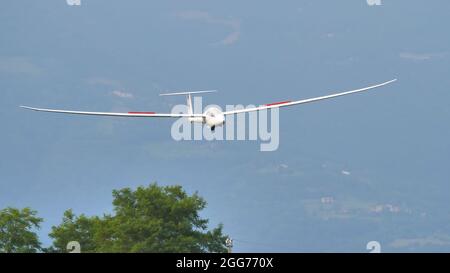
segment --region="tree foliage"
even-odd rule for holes
[[[113,191],[113,198],[114,214],[100,217],[88,217],[84,215],[76,216],[71,210],[65,211],[62,223],[58,226],[54,226],[50,235],[54,240],[54,248],[58,251],[64,251],[68,241],[79,241],[82,252],[226,252],[225,241],[226,236],[222,234],[222,224],[211,230],[207,229],[208,220],[200,217],[199,212],[205,208],[206,204],[205,200],[196,194],[190,196],[179,186],[169,186],[161,187],[156,184],[152,184],[147,187],[140,187],[133,191],[129,188]]]
[[[82,247],[83,245],[83,252],[91,252],[95,251],[93,236],[94,232],[94,226],[99,219],[96,217],[87,217],[82,214],[78,217],[74,214],[72,210],[66,210],[64,214],[62,222],[58,227],[52,227],[52,232],[48,235],[54,239],[53,244],[53,248],[48,249],[49,252],[60,251],[58,252],[64,251],[65,253],[67,244],[71,241],[75,241],[79,242]]]
[[[37,212],[28,208],[20,209],[8,207],[0,211],[0,252],[13,253],[33,253],[41,250],[41,244],[35,231],[40,228],[40,223],[42,222],[42,218],[37,217]]]

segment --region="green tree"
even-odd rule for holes
[[[53,248],[49,249],[48,252],[59,251],[66,251],[67,244],[71,241],[75,241],[79,242],[82,247],[82,252],[94,252],[95,250],[94,242],[93,238],[94,234],[94,227],[99,218],[93,217],[89,218],[82,214],[78,217],[74,214],[72,210],[66,210],[64,214],[62,222],[58,227],[52,227],[52,231],[49,236],[54,239],[53,244]]]
[[[206,207],[206,201],[196,193],[190,196],[179,186],[159,186],[155,183],[145,187],[139,187],[134,191],[129,188],[113,191],[113,203],[115,214],[101,217],[87,217],[83,215],[76,217],[71,210],[65,212],[62,224],[52,228],[51,236],[54,240],[54,247],[60,251],[64,251],[66,244],[70,241],[79,241],[82,252],[226,252],[225,241],[226,237],[222,232],[222,224],[210,231],[207,226],[208,220],[200,217],[198,213]]]
[[[41,250],[41,244],[35,231],[40,228],[40,224],[44,219],[37,217],[37,212],[29,208],[20,209],[8,207],[0,211],[0,252],[13,253],[34,253]]]

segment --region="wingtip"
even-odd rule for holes
[[[22,105],[18,107],[29,110],[35,110],[35,108],[27,106],[24,106]]]
[[[399,79],[395,78],[394,79],[387,81],[379,85],[385,85],[390,84],[397,81]]]

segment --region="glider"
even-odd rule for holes
[[[36,111],[56,113],[86,115],[101,116],[124,117],[135,117],[158,118],[187,118],[192,122],[197,122],[207,124],[214,132],[215,127],[223,125],[225,122],[225,116],[243,113],[270,109],[291,106],[308,103],[334,98],[341,96],[358,93],[381,87],[396,81],[398,79],[394,79],[389,81],[374,85],[358,89],[307,99],[293,101],[291,100],[276,102],[262,105],[258,107],[222,112],[218,107],[210,107],[202,114],[196,114],[193,112],[192,101],[192,94],[199,94],[216,92],[216,90],[170,93],[159,95],[162,96],[187,95],[187,101],[188,113],[167,113],[145,112],[130,112],[126,113],[104,112],[95,112],[77,111],[37,108],[25,106],[19,106],[23,108]]]

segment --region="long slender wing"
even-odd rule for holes
[[[57,113],[70,114],[86,115],[103,116],[126,117],[168,117],[172,118],[189,117],[202,117],[202,114],[169,114],[165,113],[145,112],[130,112],[126,113],[104,112],[93,112],[77,111],[61,110],[53,109],[37,108],[25,106],[19,106],[22,108],[37,111]]]
[[[284,101],[273,103],[267,104],[257,107],[238,110],[235,110],[223,112],[224,115],[236,114],[241,113],[250,112],[268,109],[274,108],[291,106],[295,105],[308,103],[337,97],[357,93],[367,91],[371,89],[377,88],[388,84],[396,81],[398,79],[393,79],[393,80],[363,88],[334,94],[318,97],[307,99],[295,101]]]

